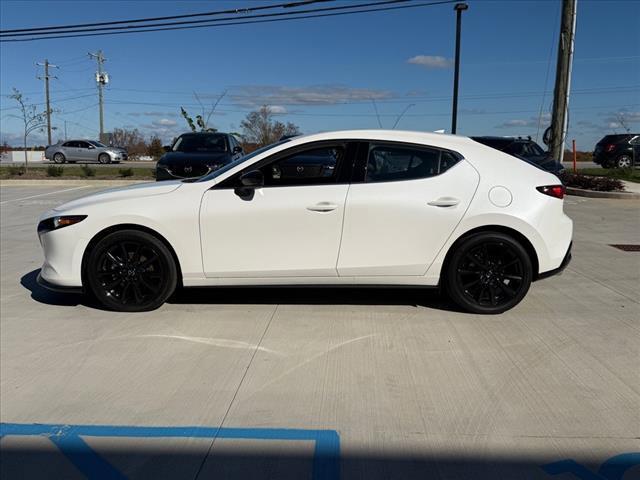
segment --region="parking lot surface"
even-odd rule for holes
[[[0,192],[0,351],[0,418],[2,425],[0,472],[1,478],[124,478],[505,479],[581,478],[606,480],[640,478],[640,253],[620,251],[608,244],[640,244],[640,201],[568,197],[564,207],[575,223],[574,258],[564,274],[534,283],[526,299],[515,309],[499,316],[478,316],[458,312],[434,292],[413,289],[239,288],[190,290],[181,293],[157,311],[135,314],[104,312],[81,297],[48,293],[34,282],[43,258],[35,231],[38,216],[49,208],[97,189],[88,187],[1,187]]]

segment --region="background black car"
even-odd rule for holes
[[[181,134],[171,147],[165,147],[166,153],[160,158],[156,165],[156,180],[178,179],[200,177],[225,165],[242,156],[242,148],[232,134],[215,132],[196,132]]]
[[[640,163],[640,134],[616,134],[614,135],[607,135],[596,144],[593,155],[593,162],[600,165],[604,168],[626,168],[631,167],[634,163],[634,154],[635,156],[635,164]]]
[[[514,156],[533,164],[545,170],[555,174],[561,174],[565,169],[561,163],[554,159],[530,138],[513,137],[475,136],[470,138],[478,142]]]

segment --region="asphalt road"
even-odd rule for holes
[[[459,313],[434,293],[417,290],[326,289],[223,289],[186,291],[157,311],[138,314],[110,313],[94,307],[82,297],[52,294],[35,285],[35,277],[43,259],[34,229],[40,212],[96,189],[10,186],[0,188],[0,417],[4,436],[0,442],[0,478],[72,478],[379,479],[640,479],[640,424],[640,253],[624,252],[608,244],[638,244],[640,237],[640,201],[567,198],[566,211],[575,219],[574,259],[563,275],[535,283],[526,299],[515,309],[497,317]]]

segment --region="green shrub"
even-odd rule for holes
[[[624,184],[619,179],[600,176],[594,176],[570,173],[565,171],[561,176],[561,179],[566,187],[570,187],[583,189],[587,190],[607,192],[612,191],[624,191]]]
[[[118,170],[118,172],[121,177],[130,177],[134,175],[133,170],[132,168],[122,168]]]
[[[92,168],[85,164],[81,166],[80,171],[81,176],[86,177],[91,177],[95,176],[96,172],[94,168]]]
[[[60,167],[53,165],[49,165],[46,170],[46,175],[49,177],[60,177],[63,175],[64,167],[60,166]]]
[[[24,166],[20,165],[21,166],[9,166],[8,168],[8,172],[10,176],[19,176],[23,175],[26,171],[26,169]]]

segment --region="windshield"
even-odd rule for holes
[[[88,140],[90,141],[87,142],[97,147],[102,148],[106,147],[105,145],[99,142],[95,141]]]
[[[289,141],[289,139],[286,139],[266,146],[256,150],[249,154],[238,159],[196,180],[198,182],[202,182],[211,180],[239,165],[269,150]]]
[[[177,139],[172,148],[172,151],[177,152],[193,153],[202,152],[227,152],[227,144],[225,135],[212,133],[213,134],[186,134],[182,135]]]

